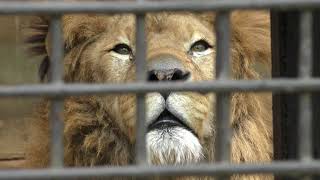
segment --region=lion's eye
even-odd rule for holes
[[[190,49],[190,51],[195,52],[202,52],[210,48],[212,48],[212,47],[209,43],[204,40],[198,40],[200,41],[195,41],[197,42],[193,43]]]
[[[112,50],[113,51],[119,54],[126,55],[130,55],[132,52],[131,48],[127,45],[125,44],[117,44],[117,46],[116,44]]]

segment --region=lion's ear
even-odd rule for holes
[[[68,15],[63,17],[63,28],[65,47],[68,49],[70,49],[81,43],[102,32],[106,30],[107,25],[105,20],[102,20],[103,16],[89,15]]]
[[[97,34],[104,31],[107,27],[104,20],[101,20],[101,17],[94,15],[67,15],[63,16],[62,23],[63,34],[64,40],[64,45],[66,49],[69,49]],[[39,55],[50,54],[49,50],[51,49],[47,46],[50,46],[50,30],[49,28],[50,18],[45,16],[35,16],[30,19],[25,28],[23,27],[26,32],[26,36],[25,43],[30,46],[29,51],[34,55]]]
[[[232,37],[232,41],[240,45],[242,50],[244,54],[250,62],[249,63],[259,62],[264,63],[270,65],[271,63],[271,48],[270,25],[270,19],[268,11],[236,11],[231,14]]]
[[[39,68],[39,72],[40,80],[44,81],[47,76],[49,70],[50,62],[50,31],[49,26],[50,22],[50,18],[45,16],[34,16],[24,25],[21,27],[24,29],[25,43],[28,46],[27,51],[33,56],[42,56],[43,58]],[[62,22],[62,26],[64,42],[64,47],[66,51],[74,47],[78,44],[103,31],[108,27],[101,18],[103,17],[92,15],[68,15],[63,17]]]

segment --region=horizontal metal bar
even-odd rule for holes
[[[312,92],[320,90],[320,79],[297,80],[293,79],[278,79],[276,80],[229,80],[206,82],[182,83],[162,82],[164,83],[143,83],[139,82],[135,83],[119,84],[69,84],[53,85],[49,84],[37,85],[26,85],[8,86],[4,85],[0,86],[0,97],[27,96],[34,97],[41,96],[54,97],[59,96],[63,97],[68,96],[74,96],[99,94],[122,93],[140,93],[155,92],[178,91],[196,91],[205,93],[206,92],[262,92],[266,91],[281,92]]]
[[[127,176],[134,177],[159,176],[169,176],[167,175],[175,176],[179,175],[188,176],[212,176],[221,175],[244,174],[267,173],[272,173],[275,175],[285,175],[294,176],[303,174],[318,175],[320,174],[320,162],[316,161],[307,163],[299,162],[276,162],[268,164],[236,164],[220,163],[208,165],[203,164],[183,166],[140,166],[106,167],[84,168],[75,168],[53,169],[31,170],[0,170],[0,180],[27,179],[44,179],[61,178],[65,179],[97,177],[112,177],[119,176],[123,177]]]
[[[56,13],[82,13],[86,12],[95,13],[109,13],[130,12],[134,13],[168,11],[198,11],[221,10],[244,9],[292,9],[315,8],[320,6],[320,0],[245,0],[238,1],[230,0],[225,0],[223,1],[203,1],[200,3],[197,1],[167,1],[163,2],[159,1],[146,2],[142,3],[134,2],[110,2],[94,1],[84,2],[62,1],[49,1],[39,2],[13,1],[15,2],[3,1],[0,2],[0,14],[30,14],[41,13],[45,14]]]
[[[139,83],[141,82],[122,84],[70,84],[52,85],[48,84],[38,85],[26,85],[8,86],[4,85],[0,86],[0,97],[27,96],[34,97],[41,96],[54,97],[59,96],[63,97],[68,96],[74,96],[98,94],[123,93],[140,93],[155,92],[178,91],[187,91],[210,92],[254,92],[252,91],[261,92],[267,91],[282,92],[312,92],[320,90],[320,79],[310,79],[306,80],[292,79],[279,79],[275,80],[230,80],[203,82],[184,83],[180,82],[172,83],[174,82],[152,83]]]

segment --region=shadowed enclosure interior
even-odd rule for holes
[[[45,96],[51,98],[50,124],[51,128],[51,168],[40,170],[0,170],[0,179],[29,179],[76,178],[127,176],[141,177],[146,176],[206,175],[211,176],[228,176],[240,173],[271,173],[277,175],[299,175],[308,176],[320,173],[320,163],[312,158],[312,115],[311,92],[320,90],[320,80],[312,77],[312,17],[312,8],[320,7],[320,0],[270,0],[266,1],[260,0],[241,0],[237,1],[227,0],[207,1],[202,2],[192,1],[155,1],[105,2],[101,1],[89,2],[48,1],[44,3],[34,2],[0,1],[0,14],[45,14],[51,16],[50,27],[52,46],[51,67],[48,84],[34,85],[0,86],[0,97],[36,97]],[[137,93],[137,121],[136,164],[131,166],[115,167],[73,168],[63,168],[63,104],[64,98],[72,95],[107,94],[110,93]],[[63,84],[63,47],[61,27],[61,15],[68,13],[136,13],[136,43],[137,47],[136,60],[137,82],[125,84]],[[216,107],[217,121],[216,160],[215,164],[200,164],[181,166],[148,166],[146,160],[146,147],[145,140],[146,128],[144,123],[145,117],[145,94],[154,91],[160,92],[173,91],[189,91],[212,92],[216,93],[217,99]],[[217,45],[216,65],[217,69],[216,79],[212,83],[204,82],[190,83],[174,82],[150,83],[146,81],[145,57],[146,49],[144,26],[145,13],[150,12],[159,12],[162,11],[217,11],[216,23]],[[299,92],[299,118],[298,123],[299,143],[299,160],[275,162],[268,164],[229,164],[231,130],[229,126],[229,121],[222,121],[229,118],[230,93],[238,91],[253,92],[269,91],[274,92]],[[248,9],[297,10],[301,11],[300,23],[299,70],[299,76],[295,79],[280,78],[269,80],[231,80],[229,76],[230,66],[230,13],[237,9]]]

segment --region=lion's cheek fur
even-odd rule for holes
[[[136,113],[136,106],[135,101],[136,103],[136,98],[135,96],[130,94],[131,95],[120,95],[119,98],[119,109],[118,116],[119,118],[116,123],[118,123],[122,131],[129,139],[132,144],[135,140],[135,133]]]

